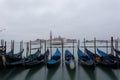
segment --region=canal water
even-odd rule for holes
[[[95,70],[91,70],[87,68],[85,68],[79,65],[77,65],[76,70],[73,70],[73,71],[66,68],[66,65],[62,64],[57,67],[52,69],[47,69],[47,67],[45,66],[37,66],[33,68],[29,69],[19,68],[8,69],[4,69],[0,70],[0,80],[120,80],[120,71],[119,69],[115,70],[109,68],[101,67],[96,67]]]
[[[21,68],[4,69],[1,69],[0,72],[0,80],[120,80],[120,69],[112,69],[104,67],[96,66],[95,70],[90,70],[90,69],[79,65],[77,59],[77,52],[75,49],[75,56],[77,64],[76,65],[76,69],[74,70],[69,70],[66,66],[64,62],[64,61],[57,67],[50,69],[47,68],[46,65],[42,65],[34,67],[29,69]],[[15,51],[16,52],[18,52],[19,48],[19,44],[16,44]],[[10,49],[10,44],[8,44],[7,47],[7,51],[11,50]],[[71,48],[67,48],[63,50],[69,49],[72,52],[73,49]],[[54,53],[56,48],[54,48],[52,52]],[[24,51],[23,57],[25,56],[25,52]],[[32,51],[33,54],[36,50],[33,50],[35,51]],[[44,49],[41,51],[44,52]],[[36,47],[36,46],[37,45],[33,46]],[[24,47],[26,50],[25,46]],[[92,48],[91,50],[93,50]],[[60,49],[61,51],[61,48]]]

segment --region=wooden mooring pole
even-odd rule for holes
[[[46,50],[46,40],[44,40],[45,48],[44,49],[44,53]]]
[[[96,38],[94,38],[94,52],[96,55]]]
[[[30,41],[30,56],[31,54],[31,39]]]
[[[29,42],[27,42],[26,49],[26,58],[28,56],[29,50]]]
[[[74,39],[73,41],[73,57],[74,55]]]
[[[4,53],[6,56],[6,51],[7,43],[5,40],[5,45],[4,50],[5,48]]]
[[[11,47],[12,57],[13,55],[13,41],[11,39]]]
[[[80,49],[80,40],[78,40],[78,44],[77,48]]]
[[[14,53],[14,49],[15,41],[13,39],[13,55]]]
[[[64,51],[64,42],[65,41],[61,40],[62,46],[61,44],[62,48],[62,64],[64,60],[64,57],[63,59],[64,55],[64,53],[63,55]]]
[[[50,52],[52,58],[52,40],[50,40]]]
[[[0,53],[0,55],[2,55],[6,54],[6,40],[4,43],[4,40],[1,40]]]
[[[114,51],[113,48],[114,50],[113,43],[113,37],[111,37],[111,55],[114,55]]]
[[[12,57],[14,53],[14,40],[11,40],[11,45]]]
[[[1,46],[4,46],[4,40],[1,40]]]
[[[108,53],[108,40],[106,40],[106,53]]]
[[[118,37],[115,41],[115,49],[118,50]]]
[[[22,44],[20,40],[20,51],[22,50],[21,47],[22,49]]]
[[[20,41],[20,53],[22,50],[22,41]],[[22,58],[22,54],[20,54],[21,59]]]
[[[84,52],[85,54],[86,45],[86,41],[84,37]]]
[[[42,47],[41,39],[40,42],[40,52]]]

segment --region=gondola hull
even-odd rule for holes
[[[23,67],[24,60],[23,59],[15,62],[11,62],[10,64],[10,62],[6,62],[6,67],[9,68],[19,67]]]
[[[101,65],[105,67],[117,69],[118,67],[118,62],[117,57],[113,56],[114,55],[109,55],[106,53],[98,49],[97,50],[99,55],[102,55],[98,57],[101,57],[98,59],[100,59],[98,63],[99,67]]]
[[[79,59],[78,60],[78,64],[84,67],[85,68],[87,68],[93,70],[95,69],[95,64],[92,62],[88,62],[88,63],[83,61]]]
[[[76,61],[74,60],[69,60],[71,61],[66,61],[65,63],[68,69],[72,70],[76,69]]]
[[[49,54],[49,50],[48,50],[43,54],[42,54],[36,58],[29,61],[30,62],[25,62],[24,65],[25,68],[30,68],[34,67],[38,65],[41,65],[42,67],[42,65],[47,63],[48,58]]]
[[[76,68],[76,62],[73,54],[68,50],[66,50],[65,53],[65,63],[67,67],[68,68],[72,70]]]
[[[48,68],[53,68],[59,66],[61,62],[61,53],[57,47],[56,51],[52,57],[51,55],[51,59],[47,62],[47,68],[50,69]]]
[[[57,61],[47,63],[47,68],[54,68],[59,66],[61,62],[61,60],[57,60]]]
[[[5,55],[6,61],[12,63],[10,62],[15,62],[21,60],[22,58],[22,54],[24,51],[24,49],[21,49],[23,50],[18,53],[14,54],[13,55],[12,51],[11,51],[6,54]]]
[[[92,57],[93,57],[91,54],[91,58],[89,55],[87,55],[80,50],[78,48],[78,63],[82,65],[81,66],[94,70],[95,68],[95,62]]]
[[[38,61],[40,60],[35,60],[33,61],[27,62],[23,64],[25,68],[30,68],[38,66],[41,66],[45,64],[44,60]]]
[[[6,67],[10,68],[17,67],[22,67],[26,64],[25,63],[31,62],[30,61],[35,59],[38,58],[38,57],[41,52],[39,50],[37,51],[33,54],[27,57],[23,58],[19,60],[17,60],[13,62],[6,61]]]

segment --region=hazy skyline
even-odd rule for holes
[[[63,37],[69,38],[84,39],[82,38],[92,39],[95,37],[99,39],[110,39],[111,36],[118,37],[119,37],[120,31],[120,5],[120,1],[118,0],[71,0],[0,0],[0,28],[3,29],[3,28],[7,29],[1,32],[0,33],[0,37],[1,39],[10,40],[34,40],[38,38],[46,39],[49,38],[50,29],[52,32],[54,37],[60,35]]]

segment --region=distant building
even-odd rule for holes
[[[75,39],[68,39],[64,38],[59,35],[58,37],[54,37],[53,39],[52,32],[50,30],[50,38],[46,41],[50,42],[51,40],[51,44],[55,44],[53,45],[57,44],[56,45],[62,44],[62,40],[64,43],[73,43],[74,40],[74,43],[77,43],[77,40]]]
[[[49,45],[49,43],[50,43],[54,45],[58,45],[62,44],[62,40],[64,43],[73,43],[74,40],[74,43],[77,43],[77,40],[75,39],[68,39],[64,38],[59,35],[58,37],[54,37],[53,39],[52,32],[51,30],[50,32],[50,36],[48,40],[46,40]],[[43,39],[37,39],[34,41],[31,42],[34,43],[40,43],[41,40],[42,44],[45,40]]]

